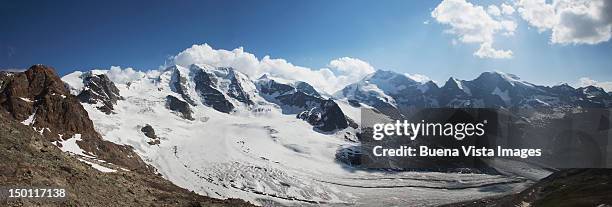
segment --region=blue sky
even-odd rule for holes
[[[519,16],[517,12],[508,18],[518,24],[512,36],[496,35],[493,47],[512,50],[512,59],[479,58],[474,55],[480,44],[457,42],[459,35],[446,32],[451,26],[436,21],[431,14],[441,1],[214,1],[9,1],[0,0],[0,68],[25,68],[33,64],[40,63],[54,66],[62,75],[75,70],[86,70],[113,66],[132,67],[140,70],[155,69],[170,57],[195,44],[207,43],[214,48],[230,50],[239,47],[261,58],[266,55],[276,58],[282,58],[296,65],[312,68],[326,67],[331,60],[342,57],[353,57],[368,62],[377,69],[393,70],[398,72],[423,74],[442,83],[451,76],[463,79],[472,79],[484,71],[497,70],[515,74],[530,82],[549,85],[561,82],[576,83],[580,77],[588,77],[600,81],[612,81],[612,46],[609,40],[596,44],[551,44],[551,30],[540,31]],[[475,5],[498,5],[507,1],[469,1]]]

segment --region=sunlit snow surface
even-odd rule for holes
[[[144,160],[155,167],[166,178],[180,186],[206,196],[218,198],[240,198],[261,205],[309,205],[313,204],[336,205],[381,206],[394,205],[411,206],[434,205],[461,201],[514,192],[523,189],[533,181],[510,174],[506,176],[496,175],[445,173],[410,172],[398,173],[368,172],[351,168],[335,161],[335,154],[340,146],[354,144],[342,138],[343,132],[330,135],[315,132],[309,124],[290,115],[284,115],[275,109],[264,114],[253,115],[252,113],[224,114],[200,105],[193,107],[195,121],[184,120],[164,107],[166,94],[181,97],[170,90],[168,73],[162,73],[160,77],[142,78],[129,84],[116,84],[125,100],[118,102],[115,108],[116,114],[106,115],[90,105],[84,104],[98,131],[109,141],[132,146]],[[148,139],[139,129],[146,124],[151,124],[162,143],[158,145],[147,144]],[[348,111],[348,104],[342,102],[341,106],[348,116],[358,116],[358,110]],[[351,117],[356,121],[360,117]]]

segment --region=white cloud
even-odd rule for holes
[[[498,7],[493,5],[488,7],[489,14],[482,6],[474,5],[464,0],[444,0],[431,12],[431,16],[439,23],[448,25],[451,27],[446,31],[459,36],[459,40],[464,43],[478,43],[481,45],[479,50],[474,53],[475,56],[482,58],[512,58],[512,51],[508,50],[498,50],[493,48],[494,36],[499,33],[506,35],[513,35],[517,24],[509,20],[498,20],[493,18],[489,13],[497,17],[497,13],[501,13]]]
[[[375,69],[368,63],[364,61],[354,58],[347,57],[343,57],[331,61],[328,66],[342,75],[351,76],[357,74],[357,76],[366,75],[375,72]]]
[[[546,0],[520,0],[515,4],[519,7],[518,11],[521,17],[525,20],[531,25],[539,29],[540,32],[551,28],[556,24],[554,7],[550,4],[546,4]]]
[[[505,32],[501,33],[507,36],[512,36],[517,27],[517,24],[513,21],[505,20],[501,20],[500,23],[504,29]]]
[[[368,63],[358,59],[347,57],[339,58],[330,62],[326,68],[314,69],[294,65],[283,59],[275,59],[265,56],[260,60],[252,54],[244,51],[242,47],[230,51],[221,49],[214,49],[207,44],[195,45],[181,52],[172,58],[172,63],[184,66],[188,66],[195,63],[212,65],[218,67],[232,67],[241,72],[253,78],[257,78],[264,74],[269,74],[283,79],[304,81],[325,92],[332,93],[357,80],[362,78],[366,75],[374,72],[374,68]]]
[[[608,92],[612,92],[612,81],[600,82],[587,77],[583,77],[581,78],[580,78],[577,84],[579,87],[592,86],[590,85],[595,86],[603,88],[604,90]]]
[[[412,74],[406,73],[403,75],[405,75],[409,78],[418,82],[423,83],[427,82],[431,80],[433,80],[427,76],[420,74]]]
[[[487,9],[487,13],[489,13],[491,15],[495,16],[499,16],[501,15],[501,11],[498,6],[493,5],[489,5]]]
[[[512,58],[513,53],[509,50],[497,50],[493,48],[490,44],[491,43],[482,43],[480,47],[474,54],[476,56],[482,58],[490,57],[503,58]]]
[[[453,46],[458,42],[467,43],[477,43],[481,45],[473,55],[480,58],[512,58],[513,54],[511,50],[498,49],[493,47],[495,37],[500,34],[504,36],[513,36],[518,26],[512,16],[516,10],[522,19],[526,21],[529,25],[537,28],[539,32],[551,31],[550,43],[555,44],[597,44],[609,41],[612,37],[612,1],[608,0],[514,0],[512,4],[490,5],[486,7],[470,3],[465,0],[443,0],[430,14],[438,23],[450,26],[446,32],[457,35],[457,40],[453,40]]]
[[[110,70],[106,73],[109,79],[115,83],[125,84],[125,83],[136,80],[142,78],[145,74],[145,73],[138,71],[137,71],[132,68],[127,67],[129,68],[122,69],[121,67],[117,66],[111,66]]]
[[[511,6],[504,3],[502,3],[501,7],[500,5],[503,14],[506,15],[512,15],[515,11],[515,9]]]
[[[606,0],[589,0],[591,1],[582,0],[578,1],[574,0],[554,0],[550,3],[546,3],[546,0],[518,0],[516,4],[521,17],[531,25],[539,29],[540,32],[552,30],[551,43],[558,44],[597,44],[603,42],[609,41],[612,35],[612,1]]]

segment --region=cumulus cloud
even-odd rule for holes
[[[507,4],[503,3],[502,4],[501,6],[500,6],[502,10],[502,13],[506,15],[512,15],[515,11],[515,9],[511,6]]]
[[[552,33],[550,41],[554,44],[597,44],[603,42],[609,41],[612,35],[612,1],[606,0],[582,0],[578,1],[574,0],[554,0],[548,4],[545,0],[518,0],[516,3],[520,16],[531,25],[537,28],[541,32],[550,30]]]
[[[188,66],[192,64],[206,64],[218,67],[232,67],[241,72],[246,74],[251,77],[257,78],[264,74],[269,74],[273,76],[289,80],[297,80],[304,81],[312,85],[319,90],[329,93],[335,92],[348,84],[352,83],[370,73],[374,72],[374,68],[368,63],[355,58],[345,57],[332,60],[325,68],[315,69],[295,65],[283,59],[277,59],[266,56],[261,59],[250,53],[244,51],[242,47],[231,50],[215,49],[207,44],[201,45],[194,45],[171,58],[171,63],[183,66]]]
[[[111,66],[110,70],[108,70],[106,74],[110,80],[116,83],[124,84],[141,78],[145,76],[145,73],[138,71],[137,71],[132,68],[127,67],[129,68],[122,69],[121,67],[117,66]]]
[[[595,86],[603,88],[604,90],[608,92],[612,92],[612,81],[600,82],[587,77],[583,77],[581,78],[580,78],[577,84],[579,87],[592,86],[590,85]]]
[[[508,50],[500,50],[493,48],[494,38],[495,34],[503,34],[508,36],[513,35],[516,28],[516,23],[505,18],[495,18],[491,17],[503,15],[498,6],[493,5],[489,6],[486,12],[482,6],[475,5],[463,0],[444,0],[431,12],[431,16],[438,22],[450,26],[447,32],[458,36],[460,41],[464,43],[480,43],[480,49],[473,54],[481,58],[512,58],[512,51]],[[505,13],[509,12],[507,8]]]
[[[432,79],[427,76],[420,74],[412,74],[406,73],[403,75],[405,75],[411,79],[421,83],[424,83],[429,81],[432,80]]]
[[[491,15],[496,16],[500,16],[501,14],[501,10],[495,5],[489,5],[487,9],[487,12]]]
[[[511,50],[497,50],[492,47],[491,43],[486,42],[481,44],[479,49],[473,54],[476,56],[482,58],[490,57],[501,58],[512,58],[513,54]]]
[[[334,71],[341,75],[352,76],[356,78],[360,76],[362,77],[365,75],[375,72],[375,69],[368,63],[364,61],[354,58],[347,57],[343,57],[331,61],[328,66]]]

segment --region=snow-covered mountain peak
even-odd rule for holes
[[[392,71],[379,70],[369,75],[362,79],[363,82],[374,84],[377,85],[375,86],[388,94],[397,93],[412,86],[419,85],[421,83],[410,78],[403,74],[397,73]]]
[[[590,98],[595,97],[607,97],[608,95],[608,94],[603,88],[595,86],[585,86],[587,87],[583,87],[576,89],[579,91],[580,91],[588,97]]]
[[[362,103],[373,106],[382,103],[391,104],[389,105],[395,106],[395,101],[392,97],[388,95],[381,89],[375,84],[363,80],[356,83],[350,84],[341,90],[333,94],[334,98],[341,99],[355,100]]]
[[[414,80],[404,74],[389,71],[379,70],[374,73],[367,76],[358,82],[347,86],[340,91],[335,93],[334,96],[339,99],[344,99],[353,100],[383,110],[383,108],[398,108],[398,105],[404,105],[428,107],[437,107],[439,102],[431,97],[436,94],[440,88],[433,81],[421,82]]]
[[[513,87],[515,86],[530,87],[534,87],[535,85],[528,82],[521,80],[517,75],[496,71],[492,71],[494,72],[484,72],[482,73],[475,79],[472,81],[484,82],[500,84],[508,84]]]
[[[220,112],[229,113],[237,110],[250,111],[256,103],[262,100],[257,94],[257,88],[248,76],[230,67],[214,67],[209,65],[199,64],[194,64],[189,66],[189,80],[200,100],[204,105],[209,106]]]

